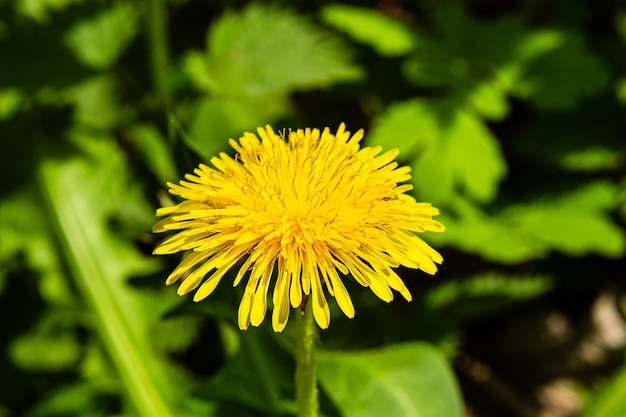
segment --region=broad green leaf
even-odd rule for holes
[[[128,396],[137,413],[143,416],[187,416],[188,405],[197,403],[184,394],[183,378],[149,344],[150,325],[168,308],[168,303],[155,292],[150,298],[129,286],[127,280],[131,275],[153,273],[158,267],[157,261],[140,255],[130,243],[115,236],[108,227],[110,216],[120,204],[138,197],[129,191],[123,157],[110,141],[103,138],[84,137],[76,134],[75,139],[85,154],[60,161],[48,160],[40,167],[39,178],[47,200],[47,209],[57,228],[59,241],[77,286],[91,307],[96,328],[118,372]]]
[[[287,100],[280,96],[272,96],[263,98],[245,99],[214,97],[204,98],[199,104],[192,122],[188,136],[183,138],[188,146],[208,161],[222,151],[229,147],[228,142],[230,138],[238,139],[245,131],[256,132],[256,127],[262,127],[273,122],[279,117],[285,115],[288,110]]]
[[[622,368],[592,399],[582,414],[582,417],[610,417],[626,415],[626,368]]]
[[[252,4],[239,13],[229,12],[213,24],[208,34],[206,70],[209,78],[212,92],[230,97],[237,96],[263,96],[279,93],[287,93],[293,90],[325,87],[334,83],[355,80],[361,77],[361,72],[351,61],[349,53],[339,40],[323,32],[301,17],[291,12],[273,7]]]
[[[626,243],[623,234],[610,218],[607,211],[615,207],[617,195],[616,187],[608,183],[598,182],[557,197],[548,198],[530,203],[513,205],[494,215],[463,216],[459,218],[454,218],[443,215],[438,219],[446,225],[446,233],[429,235],[429,242],[436,244],[450,244],[470,253],[476,253],[489,260],[504,263],[517,263],[544,257],[552,250],[559,251],[572,256],[580,256],[590,253],[595,253],[610,257],[618,257],[624,254]]]
[[[373,121],[373,127],[366,137],[368,144],[378,145],[387,150],[397,148],[400,152],[399,158],[405,161],[414,158],[421,152],[437,143],[440,127],[436,115],[432,114],[436,111],[436,105],[431,106],[428,102],[421,100],[411,100],[390,105],[385,112]]]
[[[574,256],[579,256],[592,252],[611,257],[620,257],[624,252],[626,243],[623,233],[610,218],[606,210],[615,206],[617,194],[615,187],[608,183],[597,182],[583,187],[576,191],[550,200],[539,201],[535,203],[508,208],[503,214],[511,222],[517,225],[521,232],[534,237],[552,248]]]
[[[139,29],[140,12],[132,2],[115,2],[112,7],[103,11],[92,19],[78,21],[67,33],[65,38],[66,44],[84,64],[97,69],[109,68],[123,52],[137,33]]]
[[[70,99],[75,103],[74,112],[74,116],[77,123],[84,126],[88,126],[97,130],[111,130],[118,125],[132,113],[129,107],[125,108],[120,104],[119,95],[119,91],[111,76],[102,75],[90,78],[70,88],[68,94]]]
[[[318,355],[318,374],[321,385],[326,393],[345,417],[368,417],[391,416],[418,417],[459,417],[463,415],[461,397],[452,372],[442,353],[435,347],[425,343],[408,343],[369,351],[349,352],[321,351]]]
[[[573,34],[556,32],[552,37],[559,40],[558,45],[532,59],[528,59],[521,72],[517,85],[513,86],[512,93],[519,96],[529,99],[541,109],[550,110],[567,110],[573,108],[582,100],[600,92],[608,85],[609,75],[603,63],[590,52],[579,37]]]
[[[378,10],[339,4],[331,4],[324,7],[321,12],[322,19],[327,23],[346,33],[357,41],[370,45],[382,56],[398,56],[406,54],[415,47],[415,38],[411,30],[398,21],[387,16]]]
[[[488,314],[500,311],[521,301],[531,299],[543,294],[552,289],[552,279],[547,276],[508,276],[496,273],[488,273],[461,280],[447,280],[425,295],[424,302],[429,308],[439,310],[443,309],[448,317],[453,316],[455,320],[463,322]]]
[[[395,147],[410,151],[408,156],[412,157],[413,183],[419,197],[440,204],[451,201],[461,188],[470,198],[480,202],[489,202],[496,196],[498,183],[503,177],[506,171],[506,165],[496,140],[484,123],[473,114],[445,103],[428,103],[421,100],[412,100],[393,107],[376,121],[372,142],[389,147]]]

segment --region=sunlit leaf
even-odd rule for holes
[[[609,417],[626,415],[626,369],[622,368],[599,392],[597,395],[592,398],[589,404],[581,415],[583,417]]]
[[[411,30],[398,21],[391,18],[377,10],[360,7],[338,4],[331,4],[324,7],[321,12],[322,18],[325,22],[345,32],[357,41],[365,43],[371,46],[380,54],[384,56],[395,56],[404,55],[415,47],[415,38]]]
[[[97,69],[107,68],[115,62],[139,30],[139,21],[140,13],[134,3],[116,2],[110,8],[106,9],[94,18],[80,21],[71,28],[66,35],[66,44],[83,63]]]
[[[132,274],[144,274],[157,270],[156,260],[143,257],[127,242],[110,233],[107,220],[118,204],[129,197],[124,159],[110,141],[78,136],[75,138],[87,155],[62,161],[48,161],[41,167],[40,180],[47,199],[48,209],[57,227],[59,240],[77,285],[92,309],[97,329],[118,372],[131,402],[139,414],[145,416],[181,416],[195,402],[188,397],[188,403],[182,402],[183,378],[156,353],[149,343],[150,324],[169,306],[155,294],[147,298],[130,287],[126,281]]]
[[[371,142],[390,148],[397,147],[408,151],[412,161],[413,181],[418,196],[438,204],[449,202],[460,189],[476,201],[487,202],[495,198],[498,183],[506,173],[506,165],[496,140],[482,121],[473,114],[445,103],[430,103],[420,100],[412,100],[395,106],[377,120],[375,129],[370,138]]]
[[[369,351],[353,352],[336,352],[332,351],[320,352],[318,356],[318,372],[322,388],[345,417],[378,417],[384,415],[414,417],[459,417],[463,415],[461,397],[452,372],[443,355],[433,346],[423,343],[409,343]]]
[[[531,203],[511,205],[495,215],[484,215],[454,218],[443,215],[438,219],[448,226],[445,234],[432,234],[428,241],[441,244],[448,243],[470,253],[476,253],[487,259],[503,263],[516,263],[544,257],[552,250],[559,251],[572,256],[579,256],[590,253],[596,253],[609,257],[619,257],[624,253],[626,243],[623,233],[611,220],[606,211],[615,207],[617,194],[616,186],[603,182],[598,182],[562,195],[536,201]]]
[[[278,93],[285,93],[295,89],[316,88],[324,87],[337,82],[355,80],[361,76],[361,71],[352,63],[348,52],[339,40],[321,31],[306,20],[288,11],[276,8],[252,4],[239,13],[228,12],[212,25],[208,36],[206,69],[210,82],[212,92],[229,96],[261,96]]]
[[[280,96],[271,96],[263,98],[245,99],[214,97],[207,97],[200,102],[192,122],[188,136],[183,138],[190,147],[207,161],[228,147],[228,138],[238,139],[245,131],[256,132],[256,127],[262,127],[287,113],[288,105],[287,100]]]

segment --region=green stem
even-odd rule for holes
[[[150,57],[151,73],[159,103],[165,110],[169,109],[171,100],[168,79],[169,51],[167,41],[167,13],[165,0],[149,0],[147,17],[148,21],[149,53]]]
[[[311,306],[305,310],[305,314],[300,314],[297,321],[297,330],[296,373],[295,377],[296,391],[296,397],[298,412],[298,417],[318,417],[318,394],[316,381],[315,358],[315,345],[317,341],[317,328],[314,319]]]

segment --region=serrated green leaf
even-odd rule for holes
[[[331,4],[324,7],[321,12],[322,19],[327,23],[346,33],[354,39],[371,46],[382,56],[398,56],[406,54],[415,47],[415,38],[411,30],[400,22],[389,17],[377,10],[339,4]]]
[[[547,33],[555,39],[551,49],[546,47],[542,53],[535,53],[534,59],[527,59],[527,63],[522,70],[518,81],[511,92],[516,95],[529,99],[540,108],[546,110],[566,110],[571,109],[577,105],[579,101],[598,93],[608,85],[609,77],[606,69],[600,60],[593,55],[576,35],[569,33],[557,33]]]
[[[117,2],[110,8],[105,10],[95,17],[89,20],[82,20],[75,24],[67,33],[65,37],[66,44],[84,64],[97,69],[107,68],[113,64],[123,52],[137,33],[139,29],[140,12],[133,3]]]
[[[552,248],[574,256],[580,256],[590,252],[594,252],[611,257],[620,257],[624,252],[626,243],[622,232],[610,219],[604,211],[615,204],[617,192],[614,186],[607,183],[594,183],[586,186],[574,192],[551,201],[547,200],[531,204],[509,208],[502,214],[519,227],[522,232],[544,243]]]
[[[386,149],[392,149],[397,148],[400,152],[400,158],[404,160],[412,159],[419,153],[433,146],[437,142],[440,127],[437,118],[432,114],[437,109],[422,100],[411,100],[390,105],[385,112],[373,120],[373,127],[366,137],[368,144],[378,145]]]
[[[61,161],[49,160],[42,164],[39,177],[42,189],[47,199],[47,209],[57,227],[59,241],[78,287],[89,304],[100,336],[118,372],[129,399],[140,416],[185,416],[190,404],[197,403],[187,395],[188,402],[181,402],[184,378],[149,345],[149,327],[168,307],[168,303],[156,293],[149,297],[129,287],[127,280],[131,275],[153,273],[158,267],[157,260],[141,256],[132,245],[111,233],[108,220],[117,207],[133,196],[129,192],[123,157],[109,140],[78,135],[74,138],[85,154]]]
[[[617,190],[613,185],[603,182],[598,182],[554,198],[540,200],[532,203],[512,205],[493,216],[483,215],[454,218],[441,215],[439,220],[446,224],[446,233],[429,235],[429,242],[437,245],[450,244],[468,252],[480,254],[485,259],[503,263],[517,263],[544,257],[549,251],[554,250],[573,256],[580,256],[590,253],[596,253],[609,257],[618,257],[624,254],[626,246],[625,238],[619,227],[612,222],[607,213],[616,203]]]
[[[445,103],[428,103],[421,100],[412,100],[390,108],[389,112],[380,116],[376,122],[371,142],[393,148],[400,148],[408,151],[408,155],[401,154],[412,158],[413,182],[419,197],[439,204],[450,202],[460,189],[476,201],[485,202],[491,201],[496,195],[498,183],[506,173],[506,165],[496,140],[482,121],[473,114]]]
[[[262,127],[275,121],[278,117],[286,115],[288,111],[288,103],[281,95],[261,98],[249,99],[243,99],[216,97],[206,97],[199,104],[192,122],[188,136],[183,137],[187,145],[200,155],[207,161],[228,147],[228,139],[233,138],[237,139],[246,131],[256,132],[256,127]]]
[[[461,397],[452,372],[442,353],[437,348],[425,343],[408,343],[369,351],[355,352],[343,352],[323,351],[318,354],[318,375],[323,389],[335,404],[343,416],[356,417],[403,416],[408,417],[459,417],[463,415]]]
[[[357,80],[363,74],[351,61],[348,51],[339,40],[321,31],[303,18],[288,11],[272,7],[251,4],[240,13],[227,13],[214,23],[209,32],[207,44],[208,51],[206,69],[213,93],[230,97],[237,96],[262,96],[293,91],[299,89],[324,87],[337,82]]]

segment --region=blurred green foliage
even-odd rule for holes
[[[424,237],[444,254],[445,262],[436,280],[400,270],[416,301],[384,305],[353,283],[347,283],[358,313],[352,322],[336,312],[329,330],[322,333],[319,372],[324,416],[462,416],[464,406],[476,416],[539,415],[542,405],[539,397],[520,397],[534,405],[522,415],[514,395],[502,399],[462,359],[476,356],[499,374],[494,380],[529,392],[557,378],[575,381],[578,407],[585,417],[618,416],[626,411],[625,341],[603,345],[603,358],[617,353],[618,360],[590,361],[573,371],[565,365],[551,374],[532,364],[553,353],[558,340],[535,338],[533,332],[515,331],[513,340],[499,334],[500,329],[539,329],[558,310],[580,325],[562,349],[584,346],[598,292],[616,293],[616,309],[625,315],[626,131],[626,12],[607,3],[519,1],[506,6],[494,2],[428,1],[386,1],[355,5],[338,2],[207,2],[200,0],[0,0],[0,349],[0,416],[293,416],[293,330],[276,335],[266,326],[241,333],[235,323],[239,290],[223,286],[210,299],[195,305],[162,284],[177,259],[155,259],[149,254],[158,241],[150,233],[155,207],[174,203],[164,191],[166,183],[229,147],[227,140],[270,123],[275,129],[336,126],[344,120],[352,132],[365,127],[367,144],[400,149],[402,162],[412,167],[415,197],[439,206],[446,233]],[[536,356],[518,354],[531,342]]]

